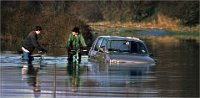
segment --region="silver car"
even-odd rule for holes
[[[143,41],[137,38],[131,37],[112,36],[101,36],[97,37],[92,46],[88,54],[89,58],[89,60],[109,64],[116,65],[114,64],[131,65],[137,65],[137,66],[141,64],[143,65],[146,64],[154,65],[155,63],[154,59],[152,59],[149,55],[149,53],[145,44]]]

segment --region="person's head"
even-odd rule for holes
[[[79,28],[78,27],[74,27],[72,30],[72,34],[74,35],[78,35],[80,32]]]
[[[39,26],[36,26],[35,29],[36,34],[40,34],[40,31],[43,29]]]

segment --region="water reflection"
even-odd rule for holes
[[[76,92],[77,91],[79,86],[80,86],[80,65],[76,63],[69,63],[67,67],[67,70],[69,78],[68,82],[71,89],[71,91]]]
[[[141,94],[137,95],[138,96],[143,96],[143,93],[158,93],[159,91],[152,87],[146,86],[148,87],[144,86],[148,84],[145,83],[149,83],[153,81],[156,81],[156,78],[148,74],[152,71],[150,70],[154,67],[152,65],[144,64],[131,65],[115,64],[117,65],[94,63],[86,64],[84,64],[71,63],[67,64],[67,77],[68,77],[66,82],[68,83],[67,89],[72,92],[79,92],[74,94],[91,92],[94,94],[102,93],[106,93],[107,95],[105,96],[109,96],[116,92],[115,96],[134,96],[134,94],[139,93]],[[125,88],[131,90],[129,91],[125,90]],[[110,93],[108,95],[108,92],[112,92]],[[141,91],[136,91],[139,90]]]
[[[30,66],[24,65],[22,69],[22,79],[27,81],[28,85],[32,87],[33,87],[33,91],[35,98],[39,98],[40,96],[41,89],[40,88],[40,82],[38,73],[39,69],[40,68],[35,68],[34,65],[28,65]]]
[[[104,68],[100,70],[98,74],[102,76],[102,75],[107,76],[108,80],[109,80],[107,84],[103,85],[105,86],[116,87],[126,87],[128,83],[129,84],[134,83],[140,83],[138,82],[142,83],[142,81],[146,81],[146,82],[150,79],[148,78],[153,78],[147,73],[150,73],[152,68],[153,68],[153,66],[148,64],[135,64],[131,65],[119,64],[110,64],[104,65],[106,64],[99,64],[100,68]],[[107,80],[106,78],[105,80]]]
[[[157,39],[145,40],[151,45],[150,50],[154,55],[157,59],[157,65],[155,69],[155,76],[158,77],[157,83],[157,87],[161,90],[160,95],[161,96],[168,96],[172,97],[175,96],[184,97],[186,96],[195,97],[199,96],[199,41],[194,40],[190,39],[178,39],[178,41],[173,40],[168,44],[166,43],[168,42],[163,40],[163,42],[167,42],[165,43],[161,43],[161,41]]]

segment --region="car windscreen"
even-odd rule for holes
[[[113,52],[125,52],[132,53],[143,54],[147,54],[147,50],[144,44],[140,42],[134,41],[120,40],[109,40],[107,43],[107,47],[108,51]]]
[[[113,52],[129,52],[130,51],[129,47],[129,43],[125,40],[109,40],[107,43],[107,47],[108,51]]]

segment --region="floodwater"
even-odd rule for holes
[[[135,65],[129,66],[113,65],[115,66],[88,61],[88,55],[83,55],[81,64],[67,64],[67,56],[64,51],[63,54],[59,53],[54,50],[43,56],[42,65],[39,64],[39,59],[40,58],[36,57],[33,63],[33,67],[23,67],[27,63],[20,61],[20,54],[16,54],[8,51],[6,53],[5,51],[1,53],[1,92],[1,97],[4,98],[54,98],[87,97],[101,98],[108,97],[106,98],[121,97],[199,97],[199,42],[195,40],[187,39],[181,39],[168,36],[164,36],[162,37],[155,37],[143,39],[146,43],[156,62],[155,66],[145,65]],[[52,55],[56,53],[56,56]]]

